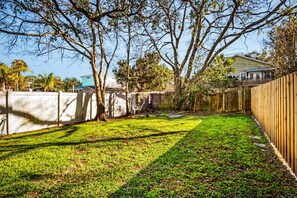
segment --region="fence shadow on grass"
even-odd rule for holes
[[[115,192],[109,196],[110,198],[125,197],[201,197],[209,196],[222,197],[238,197],[276,196],[280,196],[284,195],[289,196],[296,195],[295,189],[297,185],[291,175],[287,173],[280,176],[277,171],[283,172],[285,169],[275,155],[272,149],[266,150],[264,154],[253,144],[248,135],[243,132],[231,131],[237,126],[226,129],[227,124],[214,122],[202,121],[196,128],[187,134],[169,150],[152,163],[142,170],[127,183],[121,187]],[[224,120],[232,119],[239,115],[224,115]],[[254,160],[254,167],[249,165],[247,160]],[[276,190],[270,183],[273,182],[279,187]],[[220,130],[214,131],[211,129],[221,127],[222,134]],[[274,170],[274,167],[282,167],[283,170]],[[256,175],[260,169],[262,175]],[[255,174],[255,178],[252,177],[247,174]],[[270,180],[265,177],[267,175],[271,176]],[[241,147],[243,141],[248,141]],[[258,162],[263,164],[257,165]]]

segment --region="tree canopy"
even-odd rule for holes
[[[230,1],[230,0],[217,1],[211,0],[190,0],[186,1],[168,0],[157,0],[155,1],[150,1],[150,6],[147,6],[142,18],[142,24],[144,31],[149,43],[159,54],[163,61],[171,67],[174,73],[174,79],[177,95],[182,94],[182,91],[189,81],[194,77],[199,75],[211,65],[218,55],[236,41],[247,34],[265,27],[276,23],[296,8],[296,1],[275,1],[265,0],[261,1],[255,0],[249,0],[245,1],[237,0]],[[201,66],[198,70],[194,68],[194,64],[198,57]]]
[[[118,0],[114,1],[110,0],[91,1],[77,0],[36,0],[32,1],[14,0],[0,1],[0,16],[1,20],[0,27],[0,32],[9,36],[10,42],[10,46],[14,46],[20,39],[35,41],[36,54],[45,54],[60,50],[61,56],[70,55],[76,58],[87,59],[91,66],[94,80],[97,109],[96,119],[106,120],[105,111],[105,94],[106,80],[110,65],[113,59],[118,46],[118,31],[119,25],[118,21],[120,18],[136,14],[141,6],[141,1],[136,2],[127,0]]]
[[[193,87],[191,88],[195,91],[199,91],[204,93],[207,94],[211,93],[215,88],[224,89],[231,87],[234,80],[233,78],[228,77],[228,73],[234,72],[234,68],[231,63],[235,62],[233,58],[225,58],[224,55],[219,55],[214,61],[211,65],[210,67],[203,71],[201,75],[195,79],[195,82]]]
[[[0,63],[0,80],[2,91],[4,91],[7,89],[11,89],[17,91],[23,90],[26,85],[24,76],[21,74],[30,70],[25,62],[26,61],[21,60],[14,60],[9,68],[5,63]]]
[[[287,0],[277,1],[265,0],[261,1],[255,0],[225,0],[221,1],[211,0],[161,0],[149,1],[141,0],[137,1],[125,0],[99,0],[95,1],[75,0],[8,0],[0,2],[0,32],[8,38],[8,47],[14,47],[20,42],[26,42],[34,45],[36,49],[35,53],[40,55],[60,51],[61,56],[69,56],[88,61],[91,65],[96,92],[97,114],[96,119],[106,120],[104,98],[106,79],[111,64],[117,52],[119,44],[119,30],[128,30],[129,26],[121,23],[132,17],[137,26],[136,33],[142,37],[148,51],[156,51],[161,60],[173,71],[176,96],[180,98],[186,88],[201,74],[214,63],[215,59],[227,48],[239,39],[252,32],[277,23],[285,16],[293,11],[297,6],[296,0]],[[195,69],[195,62],[198,58],[201,67]],[[128,65],[130,60],[128,55],[126,61]]]
[[[160,64],[160,58],[157,52],[148,53],[141,57],[137,59],[135,65],[132,67],[127,65],[127,63],[124,59],[118,62],[118,68],[115,68],[113,71],[118,83],[119,83],[124,87],[128,79],[129,83],[129,87],[130,91],[136,91],[140,92],[147,91],[161,91],[165,89],[169,82],[173,80],[173,75],[171,70],[164,66]],[[130,67],[129,72],[129,77],[127,74],[127,67]]]
[[[26,82],[30,84],[30,89],[34,91],[54,92],[58,91],[69,92],[75,87],[81,85],[81,83],[77,78],[73,77],[71,78],[67,77],[63,80],[58,76],[57,76],[52,72],[53,73],[45,74],[47,73],[41,74],[36,75],[38,76],[30,75],[25,77],[26,81]]]
[[[267,43],[269,47],[270,51],[270,55],[275,66],[275,73],[276,77],[280,77],[286,75],[295,71],[297,71],[297,17],[291,16],[288,20],[283,22],[269,33],[269,39]]]

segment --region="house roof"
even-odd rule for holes
[[[81,75],[83,76],[79,76],[82,77],[92,77],[94,75]]]
[[[274,67],[274,65],[268,62],[261,61],[256,59],[247,57],[245,56],[240,55],[236,55],[232,57],[236,58],[234,57],[239,57],[245,59],[259,63],[268,65],[272,67]]]
[[[122,89],[123,87],[118,83],[117,82],[115,78],[108,76],[106,79],[106,88],[115,89]],[[93,78],[93,75],[84,75],[82,76],[81,77],[81,78],[85,77],[89,77]],[[89,87],[89,86],[94,86],[94,83],[93,83],[90,85],[89,84],[89,82],[87,86]],[[103,79],[103,77],[100,78]]]
[[[74,90],[79,90],[84,93],[94,93],[95,91],[95,87],[93,86],[78,86],[74,88],[76,89]],[[121,88],[116,88],[106,87],[106,92],[119,91],[125,91]]]
[[[246,69],[245,72],[254,72],[267,71],[271,71],[276,69],[274,68],[254,68],[250,69]]]

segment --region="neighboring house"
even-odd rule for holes
[[[105,103],[106,112],[107,116],[112,117],[116,117],[121,116],[126,114],[126,108],[125,104],[126,104],[125,94],[124,90],[122,86],[116,82],[116,79],[111,77],[107,77],[106,82]],[[76,87],[76,90],[80,92],[87,93],[93,93],[95,92],[94,87],[95,89],[94,83],[94,79],[92,75],[83,75],[85,76],[81,76],[82,80],[82,85]]]
[[[117,83],[115,78],[109,77],[107,77],[106,82],[106,90],[109,91],[114,91],[121,90],[124,88],[119,84]],[[75,87],[80,90],[81,90],[87,87],[93,87],[94,89],[94,80],[93,75],[83,75],[85,76],[81,76],[82,82],[82,84],[83,85]]]
[[[232,65],[235,69],[235,72],[229,74],[228,76],[234,77],[235,78],[240,81],[244,81],[248,80],[253,81],[272,80],[274,77],[274,65],[270,63],[262,61],[256,59],[256,56],[252,55],[249,57],[244,56],[240,55],[235,55],[234,57],[233,55],[234,61]]]

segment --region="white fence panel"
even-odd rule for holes
[[[82,120],[83,103],[84,103],[83,99],[83,95],[85,94],[67,93],[61,93],[60,96],[60,123],[62,124],[78,122]]]
[[[106,93],[105,98],[106,114],[110,117],[117,117],[125,115],[126,111],[125,98],[125,93],[121,92],[109,92],[111,93]]]
[[[114,92],[114,96],[113,113],[113,117],[116,117],[125,115],[126,111],[126,102],[125,97],[126,97],[124,93],[122,92],[116,92],[115,94]]]
[[[94,119],[96,116],[96,108],[97,110],[96,97],[94,93],[92,96],[90,105],[91,105],[90,109],[93,110],[88,114],[90,114],[92,119]]]
[[[54,126],[58,124],[58,93],[28,92],[12,92],[11,96],[12,112],[13,116],[9,116],[10,131],[12,131],[15,133],[32,130],[35,130]]]
[[[4,124],[0,124],[0,135],[36,130],[64,124],[74,123],[94,119],[96,115],[96,97],[94,93],[73,93],[51,92],[12,92],[11,91],[4,93],[0,93],[0,120],[8,115],[8,118]],[[125,106],[125,94],[118,92],[107,92],[105,96],[106,108],[106,114],[110,117],[115,117],[125,115],[126,111]]]
[[[6,130],[6,124],[5,120],[6,116],[6,93],[2,92],[0,92],[0,136],[5,134],[7,133]]]

